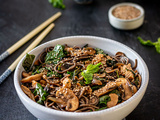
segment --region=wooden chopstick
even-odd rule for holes
[[[39,44],[48,33],[52,30],[55,25],[52,23],[37,37],[34,41],[33,43],[32,41],[32,45],[31,43],[26,50],[11,64],[8,68],[0,77],[0,84],[10,75],[13,70],[14,72],[14,70],[18,63],[22,58],[22,57],[26,55],[26,53],[27,53]]]
[[[56,14],[51,17],[41,24],[36,28],[29,33],[17,42],[4,52],[0,55],[0,62],[11,54],[19,48],[33,37],[41,31],[55,20],[59,17],[61,16],[61,12],[57,12]]]

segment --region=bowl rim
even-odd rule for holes
[[[109,9],[108,14],[109,17],[113,17],[111,18],[114,19],[120,22],[132,22],[140,19],[143,18],[143,17],[145,13],[145,12],[142,6],[139,5],[135,3],[127,2],[121,2],[123,3],[119,3],[114,5]],[[119,6],[124,6],[125,5],[129,5],[134,7],[140,10],[141,14],[137,17],[132,19],[127,20],[118,18],[113,15],[112,13],[115,8]]]
[[[74,117],[81,116],[98,115],[108,112],[106,113],[110,113],[124,107],[128,104],[131,104],[136,98],[136,97],[140,96],[141,92],[145,91],[147,87],[149,79],[149,72],[146,64],[142,58],[140,57],[141,56],[129,47],[121,43],[108,38],[106,38],[94,36],[81,35],[79,36],[71,36],[63,37],[55,39],[52,40],[44,43],[35,48],[28,53],[30,53],[34,51],[36,49],[44,46],[50,43],[54,44],[54,41],[64,41],[66,39],[76,38],[87,39],[93,38],[98,40],[106,42],[106,41],[111,42],[115,44],[118,44],[126,48],[131,51],[133,55],[134,53],[141,61],[145,70],[146,75],[145,76],[145,80],[143,84],[140,88],[131,98],[124,102],[120,104],[110,108],[98,111],[88,112],[79,112],[81,113],[72,112],[60,111],[49,108],[48,108],[37,103],[31,100],[22,90],[20,86],[20,83],[18,79],[19,69],[21,67],[20,65],[24,59],[25,57],[25,56],[21,59],[16,68],[14,74],[14,84],[16,91],[18,94],[18,95],[22,97],[24,101],[28,103],[31,107],[38,109],[41,111],[43,111],[45,113],[51,114],[55,114],[61,116],[72,117],[70,116]]]

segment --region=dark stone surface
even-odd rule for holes
[[[148,87],[146,92],[141,102],[136,108],[126,119],[129,120],[160,120],[159,110],[160,112],[160,80],[159,76],[160,70],[160,54],[157,53],[153,47],[146,47],[141,45],[137,40],[137,36],[141,36],[145,39],[150,39],[155,42],[159,36],[160,38],[160,10],[159,6],[158,1],[154,0],[148,2],[145,0],[133,0],[129,2],[137,3],[144,7],[145,11],[145,21],[143,25],[139,28],[135,30],[129,31],[123,31],[112,28],[108,21],[108,11],[111,6],[119,2],[123,2],[126,0],[94,0],[93,4],[87,5],[80,5],[76,4],[73,0],[63,0],[66,5],[66,10],[61,10],[52,7],[47,0],[0,0],[0,54],[16,42],[25,35],[55,13],[61,11],[63,15],[55,23],[56,27],[54,29],[41,43],[41,44],[50,40],[61,37],[65,36],[78,35],[91,35],[103,37],[112,39],[120,42],[130,47],[138,53],[145,61],[149,69],[150,75],[150,79]],[[0,120],[35,120],[36,118],[31,114],[27,110],[20,101],[15,90],[13,82],[13,72],[0,86]],[[32,39],[26,44],[6,59],[0,63],[0,74],[2,74],[7,68],[26,48],[34,39]]]

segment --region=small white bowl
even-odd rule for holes
[[[85,44],[89,44],[89,46],[96,48],[100,48],[102,49],[110,55],[115,55],[115,53],[119,51],[124,52],[131,62],[135,60],[136,59],[138,60],[138,64],[137,69],[142,77],[142,83],[140,88],[131,98],[124,102],[120,104],[110,108],[104,110],[92,112],[83,112],[79,113],[73,112],[68,112],[60,111],[48,108],[37,103],[31,100],[22,90],[20,86],[20,80],[22,79],[22,75],[21,75],[24,70],[22,66],[22,63],[25,57],[23,57],[17,66],[14,75],[14,82],[15,88],[20,99],[24,105],[33,115],[41,120],[121,120],[124,118],[134,110],[141,100],[144,95],[145,92],[148,84],[149,78],[149,74],[148,69],[145,63],[141,57],[134,51],[130,48],[125,45],[110,39],[98,37],[90,36],[72,36],[70,37],[65,37],[53,40],[43,44],[30,51],[29,54],[33,54],[37,56],[41,53],[40,52],[44,50],[44,48],[51,46],[55,46],[57,44],[69,44],[67,45],[72,46],[76,45],[81,47],[85,45]]]
[[[110,24],[114,27],[118,29],[125,30],[131,30],[135,29],[139,27],[143,24],[144,20],[144,10],[140,5],[133,3],[125,2],[127,3],[120,3],[113,6],[109,9],[108,15]],[[112,13],[115,8],[120,6],[124,6],[125,5],[129,5],[134,7],[140,10],[141,13],[140,16],[137,17],[137,18],[126,20],[115,17]]]

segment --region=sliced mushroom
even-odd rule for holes
[[[93,78],[92,83],[94,85],[102,85],[102,82],[101,81],[96,79],[97,78]]]
[[[118,101],[118,95],[114,93],[110,93],[112,94],[109,94],[111,101],[107,102],[107,107],[109,108],[114,106],[117,105]]]
[[[23,85],[21,85],[21,88],[23,92],[27,95],[28,95],[28,97],[32,99],[34,102],[35,100],[33,93],[30,91],[30,89]]]
[[[32,80],[32,88],[36,88],[37,82],[34,80]]]
[[[22,77],[26,78],[26,77],[30,76],[30,74],[24,71],[22,73]]]
[[[40,65],[39,60],[36,60],[34,63],[34,65],[39,65],[39,63]]]
[[[132,70],[131,64],[130,63],[127,65],[123,65],[120,69],[120,70],[123,76],[124,74],[125,76],[125,72],[128,70]]]
[[[65,107],[66,107],[67,104],[66,103],[63,99],[59,98],[52,97],[48,97],[47,99],[52,101],[56,103],[59,103],[62,108]]]
[[[118,62],[126,64],[128,64],[129,60],[125,55],[125,54],[121,52],[117,52],[116,55],[116,57],[115,57],[118,61]]]
[[[130,63],[128,65],[124,65],[120,67],[120,70],[123,76],[124,75],[126,76],[124,77],[131,80],[134,79],[134,76],[132,72],[130,71],[133,71]]]
[[[128,82],[126,78],[119,78],[115,81],[119,89],[122,93],[122,99],[125,100],[129,99],[131,97],[133,97],[131,96],[135,93],[132,92],[132,86],[129,81]]]
[[[137,91],[137,89],[135,85],[132,85],[131,88],[132,88],[132,92],[135,94]]]
[[[71,81],[67,76],[63,81],[63,88],[71,88]]]
[[[64,74],[63,73],[64,77],[60,79],[61,83],[63,83],[63,81],[66,77],[70,77],[70,74]]]
[[[116,83],[114,82],[108,82],[105,86],[99,89],[94,91],[93,94],[99,97],[100,96],[105,94],[111,91],[117,87]]]
[[[44,85],[46,85],[47,82],[44,80],[40,80],[40,83]]]
[[[134,76],[132,72],[130,71],[126,71],[125,74],[125,78],[128,79],[133,80],[134,78]]]
[[[37,75],[32,75],[22,79],[21,82],[22,83],[24,83],[29,82],[29,83],[33,81],[31,80],[39,81],[37,80],[41,80],[42,76],[42,74],[35,74]]]
[[[59,89],[56,93],[56,97],[64,99],[66,99],[67,103],[66,102],[67,105],[65,109],[68,111],[74,111],[78,108],[79,104],[79,101],[77,97],[73,92],[73,91],[68,88],[63,88]]]

